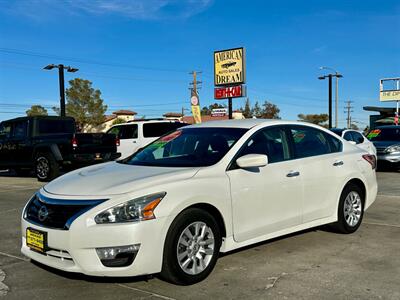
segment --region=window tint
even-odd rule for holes
[[[133,139],[138,138],[138,125],[136,124],[129,124],[131,125],[127,125],[115,126],[111,128],[111,129],[106,132],[109,134],[114,134],[120,139]]]
[[[0,123],[0,138],[8,138],[10,137],[11,129],[11,124],[6,123],[2,123],[1,125]]]
[[[327,140],[328,140],[331,152],[331,153],[340,152],[342,151],[342,142],[338,139],[333,136],[326,133],[324,133]]]
[[[353,141],[357,142],[355,143],[358,144],[363,143],[364,141],[364,137],[359,133],[354,131],[352,132],[351,132],[353,137]]]
[[[244,147],[240,152],[239,157],[244,155],[251,154],[264,154],[268,156],[268,162],[272,163],[290,159],[290,154],[289,150],[288,143],[285,131],[281,128],[267,128],[259,131],[252,136],[246,143]]]
[[[43,119],[44,120],[38,120],[38,133],[41,135],[49,134],[68,133],[73,133],[75,132],[74,123],[72,120]]]
[[[144,123],[143,126],[143,136],[148,138],[153,137],[159,137],[167,133],[184,126],[188,124],[176,122],[158,122],[156,123]]]
[[[400,128],[395,127],[391,127],[387,128],[382,127],[373,130],[368,133],[367,138],[372,141],[400,141]]]
[[[327,135],[323,132],[317,129],[312,128],[303,126],[295,126],[297,127],[292,127],[291,131],[296,155],[297,158],[301,158],[320,155],[331,153],[331,150]]]
[[[343,129],[335,128],[331,128],[330,131],[334,132],[336,134],[341,137],[342,136],[342,132],[344,131]]]
[[[350,131],[346,131],[343,137],[343,138],[348,141],[353,141],[353,137]]]
[[[14,123],[13,134],[12,134],[14,138],[25,138],[27,135],[27,121],[22,121]]]

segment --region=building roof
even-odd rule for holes
[[[165,117],[180,117],[178,118],[182,117],[182,113],[174,112],[168,112],[162,115]]]
[[[118,115],[106,115],[103,123],[110,121],[118,117],[116,116]]]
[[[113,114],[118,116],[119,115],[137,115],[137,113],[133,111],[129,110],[117,110],[119,111],[114,111]]]

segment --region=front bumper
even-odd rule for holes
[[[157,273],[161,271],[164,243],[167,229],[171,220],[168,218],[163,218],[147,221],[134,223],[98,225],[82,215],[73,222],[69,230],[50,229],[35,225],[22,218],[22,243],[21,252],[26,256],[42,264],[58,269],[69,272],[76,272],[94,276],[133,276],[151,274]],[[124,267],[105,267],[101,262],[95,248],[140,244],[140,249],[131,265]],[[28,227],[48,233],[47,234],[47,241],[49,249],[45,254],[41,254],[32,250],[26,246],[26,230]]]

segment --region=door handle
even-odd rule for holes
[[[132,143],[136,143],[136,141],[132,141]]]
[[[290,177],[296,177],[300,175],[300,172],[296,171],[291,171],[285,176]]]
[[[345,163],[341,160],[337,160],[339,161],[335,161],[333,164],[333,166],[340,166],[344,164]]]

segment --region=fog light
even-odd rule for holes
[[[96,248],[97,254],[101,261],[104,266],[109,267],[124,267],[132,264],[140,248],[140,244],[133,244],[135,245],[120,246],[116,247],[112,247]]]

